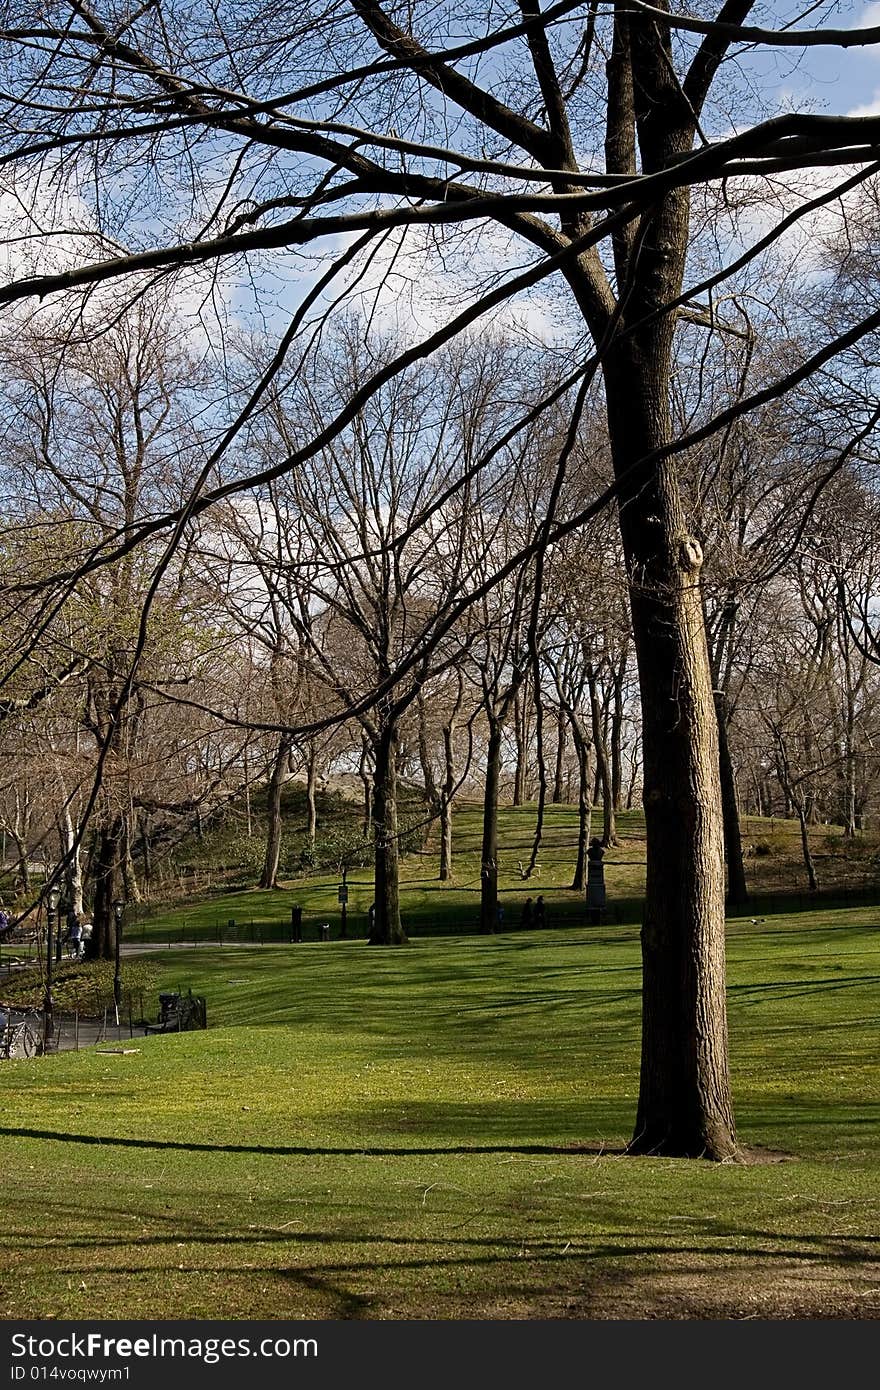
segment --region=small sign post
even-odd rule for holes
[[[342,881],[338,889],[338,900],[341,906],[341,925],[340,934],[343,939],[347,934],[347,909],[348,897],[347,874],[347,869],[343,866],[342,873]]]

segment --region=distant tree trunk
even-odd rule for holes
[[[243,752],[243,766],[245,789],[246,821],[246,833],[248,838],[252,838],[253,834],[253,825],[251,791],[250,773],[248,751],[248,746],[246,743]]]
[[[443,728],[444,762],[444,778],[440,796],[440,854],[439,877],[440,881],[449,881],[452,876],[453,850],[452,830],[453,824],[453,800],[455,785],[454,752],[454,739],[455,721],[452,717]]]
[[[362,739],[361,755],[359,761],[358,774],[361,779],[363,788],[363,815],[362,832],[365,839],[370,837],[372,832],[373,786],[372,778],[369,769],[370,744],[365,734]]]
[[[639,758],[639,748],[638,739],[635,738],[630,756],[630,772],[627,785],[626,806],[627,811],[632,810],[634,805],[636,787],[640,765]]]
[[[557,713],[557,734],[555,768],[552,798],[552,804],[561,804],[565,801],[564,763],[566,750],[567,734],[566,718],[564,711],[560,708]]]
[[[123,870],[123,877],[126,902],[140,903],[142,897],[132,856],[131,833],[131,821],[126,819],[124,839]]]
[[[728,708],[726,694],[717,689],[714,694],[719,736],[719,759],[725,854],[727,869],[727,899],[733,905],[742,905],[747,901],[748,893],[744,862],[736,783],[730,753]]]
[[[535,829],[530,857],[525,873],[527,879],[531,877],[536,868],[542,839],[547,792],[547,780],[544,759],[544,709],[540,683],[540,671],[536,651],[534,661],[533,690],[535,709],[535,745],[538,774],[538,791]]]
[[[496,929],[498,905],[498,805],[501,765],[502,723],[490,715],[486,775],[484,794],[483,830],[481,853],[481,896],[480,929],[483,934],[493,933]]]
[[[818,882],[809,842],[808,822],[802,798],[797,798],[795,803],[799,825],[804,864],[807,872],[809,889],[814,892],[818,890]]]
[[[314,741],[309,744],[307,766],[307,836],[309,845],[314,849],[316,841],[317,821],[316,789],[317,785],[317,750]]]
[[[417,698],[418,722],[418,743],[419,757],[425,792],[425,799],[436,815],[440,805],[440,797],[435,778],[429,750],[426,707],[423,695],[420,689]]]
[[[258,886],[264,889],[273,889],[278,887],[277,879],[279,866],[282,837],[282,793],[291,745],[291,739],[286,735],[281,735],[279,741],[269,785],[267,799],[267,814],[268,820],[264,863]]]
[[[512,802],[515,807],[522,806],[526,796],[527,762],[527,739],[525,727],[527,702],[523,691],[517,690],[514,701],[514,728],[516,759]]]
[[[397,803],[397,760],[399,739],[396,721],[382,728],[374,746],[375,766],[373,785],[373,828],[375,855],[375,914],[369,937],[370,944],[393,945],[406,943],[407,937],[401,922],[399,900],[399,857]]]
[[[616,821],[610,764],[600,708],[597,679],[593,668],[588,665],[587,678],[589,691],[593,740],[596,756],[599,787],[601,791],[603,810],[603,829],[602,844],[607,847],[617,844]]]
[[[624,715],[623,690],[626,670],[626,654],[624,653],[614,674],[610,728],[611,791],[614,813],[620,812],[623,804],[622,790],[623,786],[623,759],[622,738]]]
[[[143,870],[144,890],[146,895],[150,896],[153,886],[153,868],[152,841],[148,815],[142,813],[139,818],[138,825],[140,836],[140,844],[143,863]]]
[[[16,829],[10,827],[9,833],[15,845],[18,868],[18,874],[21,880],[23,892],[28,895],[31,891],[31,882],[29,864],[29,850],[27,842]]]
[[[77,843],[75,828],[71,814],[69,801],[66,794],[59,818],[59,836],[64,864],[66,895],[76,913],[82,918],[83,910],[83,882],[81,852],[81,845]]]
[[[577,891],[584,891],[586,886],[587,851],[591,830],[591,819],[592,805],[590,795],[590,746],[579,730],[574,727],[573,734],[578,761],[579,777],[578,805],[579,809],[577,856],[571,888]]]
[[[843,810],[842,821],[845,839],[855,839],[857,824],[857,761],[854,749],[854,716],[851,709],[848,713],[846,732],[844,742],[843,783]]]

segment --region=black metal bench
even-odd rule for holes
[[[159,994],[159,1017],[157,1023],[147,1023],[144,1027],[144,1034],[188,1031],[206,1028],[206,1002],[203,997],[195,996],[189,991],[185,994],[173,992],[164,992]]]

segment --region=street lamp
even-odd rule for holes
[[[115,899],[112,904],[115,923],[115,954],[114,977],[114,1001],[116,1025],[119,1026],[120,995],[120,951],[124,903],[119,899]]]
[[[53,1012],[52,977],[54,954],[54,943],[53,938],[61,895],[58,887],[52,887],[46,895],[47,928],[44,1006],[44,1051],[47,1050],[53,1031]]]

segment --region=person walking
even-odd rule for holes
[[[82,951],[82,926],[78,913],[72,908],[67,917],[67,939],[71,956],[76,959],[80,958]]]
[[[534,907],[534,926],[537,928],[543,928],[545,925],[545,908],[543,895],[538,895]]]
[[[533,900],[530,895],[524,903],[521,916],[521,927],[524,929],[530,929],[533,925],[534,919],[533,904]]]

